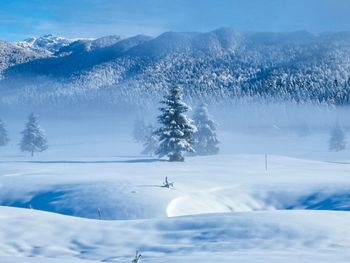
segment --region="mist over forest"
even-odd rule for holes
[[[0,5],[0,263],[148,263],[214,263],[282,263],[350,263],[350,0],[203,0],[199,1],[183,0],[62,0],[58,1],[36,0],[1,0]]]
[[[338,121],[348,130],[349,123],[346,117],[349,98],[350,35],[346,33],[331,33],[313,34],[303,31],[287,33],[241,33],[229,28],[224,28],[206,33],[187,33],[167,32],[155,38],[141,35],[125,38],[118,36],[109,36],[93,40],[82,39],[74,41],[50,35],[15,43],[1,42],[1,57],[0,106],[2,117],[11,122],[11,116],[23,117],[34,111],[45,119],[55,115],[58,119],[69,118],[85,118],[91,120],[101,118],[110,119],[122,126],[131,127],[133,122],[140,116],[149,122],[155,122],[160,102],[174,81],[183,88],[185,101],[194,108],[201,103],[206,103],[223,130],[240,131],[250,133],[288,131],[298,133],[327,131]]]

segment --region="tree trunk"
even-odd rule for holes
[[[169,161],[172,162],[183,162],[184,160],[184,158],[181,153],[176,153],[169,156]]]
[[[31,157],[35,156],[34,155],[34,150],[31,150]]]

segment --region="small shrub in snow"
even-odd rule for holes
[[[138,263],[139,262],[142,255],[138,253],[140,252],[136,251],[136,253],[135,258],[130,262],[133,263]]]
[[[170,182],[168,181],[168,177],[165,177],[165,180],[162,186],[162,187],[169,188],[174,187],[174,182]]]

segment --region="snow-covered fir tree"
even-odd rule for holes
[[[7,133],[7,131],[5,125],[1,119],[0,120],[0,146],[4,146],[7,145],[7,144],[9,140]]]
[[[164,106],[160,108],[161,114],[158,118],[158,120],[162,127],[155,132],[159,137],[159,146],[155,153],[160,157],[168,156],[170,161],[184,161],[184,154],[187,152],[194,152],[193,145],[193,135],[197,130],[197,129],[192,120],[186,116],[186,112],[190,110],[190,108],[182,99],[182,90],[177,84],[173,84],[170,89],[170,94],[161,102]]]
[[[329,151],[341,151],[346,149],[345,134],[345,133],[342,127],[338,122],[332,129],[331,132],[331,136],[329,142]]]
[[[146,124],[142,119],[138,118],[135,122],[134,129],[132,133],[132,135],[135,141],[139,143],[144,143],[147,139],[149,132],[149,128]]]
[[[20,143],[20,147],[21,151],[25,152],[26,151],[31,153],[31,156],[33,156],[35,152],[40,152],[44,151],[48,148],[46,136],[44,130],[40,128],[38,124],[37,117],[33,113],[31,114],[30,114],[28,118],[28,123],[27,121],[25,129],[22,133],[23,137]]]
[[[159,143],[158,140],[158,136],[155,134],[155,130],[153,126],[149,124],[145,130],[145,134],[144,136],[143,147],[144,147],[142,152],[140,153],[144,155],[148,155],[152,156],[155,152],[158,147]]]
[[[217,125],[212,119],[208,112],[208,108],[205,104],[201,104],[196,110],[193,117],[196,126],[198,130],[194,135],[195,145],[194,143],[195,154],[200,155],[208,155],[217,154],[219,151],[219,146],[218,148],[219,141],[217,138],[216,129]]]
[[[146,124],[143,120],[139,119],[135,122],[135,124],[133,132],[133,137],[136,142],[141,143],[142,143],[143,147],[143,149],[141,153],[143,155],[148,155],[152,156],[155,152],[158,146],[158,138],[156,134],[155,135],[155,130],[152,124]]]

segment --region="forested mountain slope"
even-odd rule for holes
[[[317,35],[305,32],[275,33],[240,33],[228,28],[225,28],[206,33],[186,33],[168,32],[154,38],[141,35],[128,38],[112,36],[95,40],[79,40],[66,45],[50,56],[38,56],[30,60],[26,52],[18,58],[10,52],[1,57],[0,61],[3,71],[0,85],[1,103],[9,104],[24,103],[78,103],[94,101],[102,104],[133,103],[152,101],[161,95],[170,82],[175,81],[182,85],[187,95],[193,98],[216,100],[244,97],[251,97],[265,99],[336,104],[348,104],[350,99],[350,33],[323,33]]]

